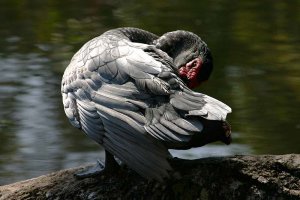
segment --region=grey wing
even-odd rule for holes
[[[136,87],[131,81],[122,85],[113,85],[115,84],[104,85],[97,93],[94,98],[94,102],[103,122],[105,129],[105,136],[103,142],[105,149],[112,153],[141,175],[148,178],[153,179],[162,180],[162,177],[168,177],[168,172],[171,168],[167,160],[170,155],[166,148],[159,142],[147,134],[146,130],[144,129],[145,119],[144,115],[142,111],[148,106],[145,102],[133,98],[138,93],[135,93]],[[107,103],[103,102],[105,98]]]
[[[168,90],[167,85],[156,80],[156,76],[161,70],[159,62],[152,60],[150,56],[146,55],[138,55],[144,52],[138,48],[130,47],[122,42],[118,42],[118,47],[101,43],[102,38],[97,38],[84,45],[80,51],[76,53],[65,72],[62,82],[62,88],[63,100],[65,112],[70,121],[74,126],[83,130],[90,138],[103,145],[106,149],[144,177],[160,180],[164,177],[168,176],[168,172],[171,168],[167,160],[170,155],[168,151],[163,145],[148,134],[144,128],[145,120],[142,110],[149,106],[143,99],[148,99],[151,95],[145,93],[141,93],[138,84],[146,90],[150,90],[157,93],[164,93]]]
[[[193,91],[188,88],[184,87],[182,91],[178,91],[173,94],[170,99],[170,103],[177,109],[181,110],[186,111],[185,117],[186,116],[200,116],[206,119],[210,120],[214,120],[225,121],[228,113],[231,113],[232,111],[230,107],[224,103],[214,98],[204,94],[196,92]]]
[[[204,94],[194,92],[183,86],[181,90],[173,91],[172,90],[169,98],[169,102],[153,108],[146,108],[146,117],[147,121],[145,127],[148,133],[154,137],[173,147],[180,146],[185,143],[189,142],[194,134],[201,133],[204,128],[199,117],[211,120],[225,121],[227,114],[231,112],[231,108],[225,104],[211,97]]]
[[[62,97],[64,108],[66,115],[69,119],[70,123],[75,127],[83,130],[87,135],[101,145],[103,139],[104,133],[104,128],[102,122],[93,102],[90,97],[90,93],[89,93],[92,89],[89,84],[86,80],[82,79],[82,73],[77,72],[76,67],[77,62],[71,62],[65,72],[64,76],[63,76],[61,92],[62,92]],[[70,70],[73,68],[75,71]],[[96,82],[92,84],[97,84]]]
[[[162,70],[162,72],[157,75],[158,81],[168,86],[169,90],[165,95],[165,99],[160,96],[156,96],[157,102],[157,106],[147,107],[145,111],[146,123],[144,127],[150,135],[166,144],[171,144],[171,146],[176,146],[176,144],[188,142],[194,134],[199,133],[203,130],[203,126],[198,117],[204,118],[210,120],[225,121],[228,113],[231,113],[231,108],[220,101],[207,95],[190,90],[174,72],[166,70]]]
[[[170,155],[166,148],[160,143],[149,136],[144,128],[145,118],[140,110],[141,107],[148,107],[144,102],[126,98],[127,95],[134,95],[135,86],[130,81],[126,84],[121,85],[109,84],[103,84],[102,87],[92,93],[90,97],[84,94],[80,94],[76,91],[74,95],[69,95],[65,102],[65,110],[72,124],[81,129],[91,138],[104,146],[104,148],[120,159],[123,162],[140,174],[145,177],[152,179],[162,180],[162,177],[167,177],[171,168],[167,160]],[[74,105],[68,104],[71,97],[74,101]]]

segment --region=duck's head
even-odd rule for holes
[[[208,79],[213,69],[213,65],[212,56],[210,51],[206,44],[200,37],[193,33],[186,31],[172,31],[174,32],[169,32],[163,35],[158,39],[156,41],[156,47],[166,52],[169,56],[173,58],[174,65],[177,69],[179,75],[189,88],[195,88]]]

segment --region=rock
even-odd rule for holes
[[[90,178],[79,180],[72,175],[84,167],[81,167],[59,171],[50,174],[0,187],[0,200],[19,199],[49,199],[53,200],[66,199],[155,199],[261,199],[300,199],[300,155],[296,154],[289,154],[287,155],[236,156],[226,157],[214,157],[191,160],[174,159],[171,164],[180,175],[161,183],[154,181],[149,181],[144,179],[131,170],[126,168],[122,169],[113,176],[104,176],[96,178]]]

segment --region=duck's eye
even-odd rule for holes
[[[195,60],[192,64],[192,67],[194,67],[198,64],[197,63]]]

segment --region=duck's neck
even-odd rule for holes
[[[119,28],[111,30],[110,32],[114,34],[119,34],[132,42],[135,42],[147,44],[153,44],[153,41],[157,39],[158,37],[158,36],[152,33],[141,29],[129,27],[124,27],[126,28]]]

